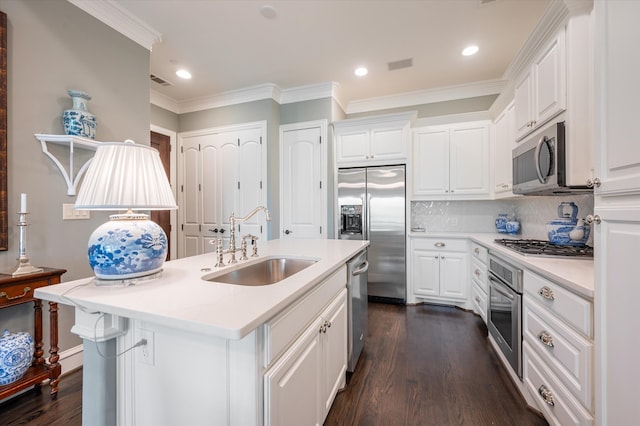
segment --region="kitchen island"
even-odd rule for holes
[[[321,423],[339,387],[343,385],[346,366],[346,262],[369,245],[367,241],[317,240],[272,240],[261,244],[259,257],[221,268],[213,268],[216,261],[213,253],[166,262],[161,277],[124,287],[101,287],[95,285],[91,277],[37,290],[35,297],[76,307],[76,320],[72,331],[84,339],[84,383],[91,384],[83,389],[83,423],[95,425],[105,424],[134,425],[188,424],[245,425],[280,424],[310,420]],[[318,261],[305,269],[275,284],[263,286],[244,286],[202,280],[202,276],[233,270],[270,257],[300,257]]]

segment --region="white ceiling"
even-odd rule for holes
[[[543,14],[550,0],[224,0],[114,0],[115,4],[133,15],[160,34],[161,41],[152,46],[150,72],[175,84],[167,88],[151,81],[151,89],[178,103],[269,83],[284,89],[329,82],[336,82],[343,107],[353,101],[501,79]],[[410,58],[414,61],[411,68],[389,71],[386,63]],[[481,50],[474,57],[464,57],[459,53],[469,44],[477,44]],[[188,68],[194,76],[191,80],[180,80],[174,73],[180,67]],[[261,16],[260,7],[271,5],[277,14],[272,20]],[[354,77],[353,70],[360,65],[369,67],[369,75],[363,78]]]

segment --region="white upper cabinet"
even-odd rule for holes
[[[415,117],[415,112],[344,120],[334,123],[334,128],[336,163],[338,167],[381,165],[407,162],[409,150],[410,126],[412,121]]]
[[[515,122],[517,138],[520,139],[548,121],[566,108],[566,78],[565,33],[563,28],[553,40],[549,43],[538,53],[530,67],[525,70],[516,80],[515,87]]]
[[[516,144],[514,117],[514,102],[511,102],[494,122],[494,158],[493,162],[494,178],[494,193],[497,198],[503,195],[512,195],[512,182],[513,184],[512,171],[513,167],[512,162],[512,151]]]
[[[459,123],[448,125],[431,126],[414,129],[412,163],[413,175],[412,186],[414,199],[440,199],[444,198],[481,199],[487,199],[490,195],[490,158],[489,121],[479,121],[477,122]]]

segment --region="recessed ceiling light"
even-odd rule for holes
[[[365,76],[368,74],[368,69],[364,67],[358,67],[354,72],[355,75],[360,77]]]
[[[184,79],[191,79],[192,77],[191,73],[188,71],[184,69],[179,69],[181,70],[176,71],[176,75],[181,78]]]
[[[277,13],[274,7],[270,5],[264,5],[259,8],[259,9],[262,16],[268,19],[272,19],[276,17]]]
[[[470,56],[475,54],[479,51],[479,47],[475,45],[474,45],[466,47],[462,52],[462,55],[465,56]]]

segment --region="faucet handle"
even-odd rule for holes
[[[251,238],[251,242],[253,246],[253,250],[251,258],[252,257],[258,257],[258,251],[257,240],[260,238],[257,236],[253,236],[252,234]]]
[[[239,260],[243,261],[248,259],[247,254],[247,240],[248,238],[252,238],[253,236],[249,234],[247,234],[242,236],[241,247],[241,256]]]
[[[222,238],[216,238],[209,241],[210,244],[215,244],[216,248],[216,255],[217,261],[215,265],[213,266],[217,268],[225,266],[223,258],[223,242]]]

